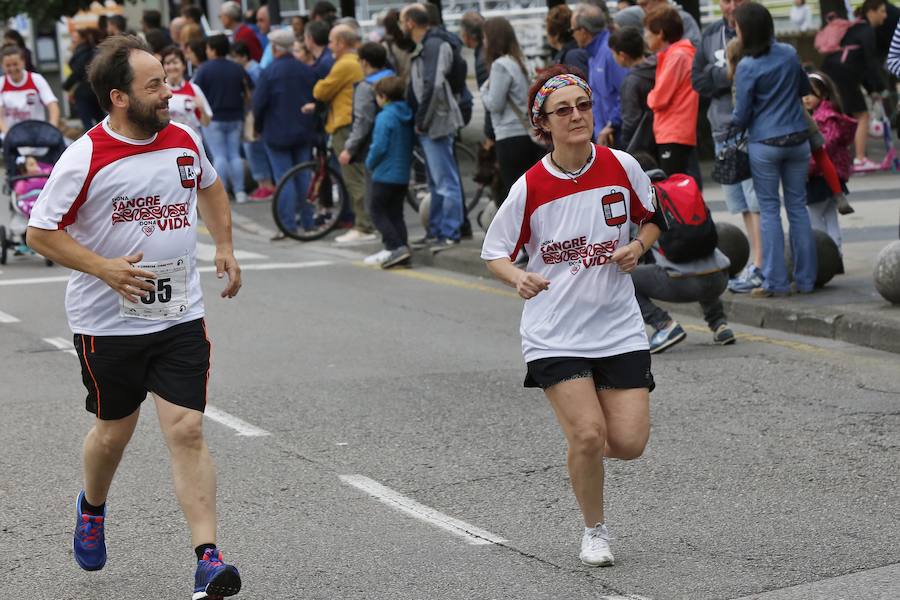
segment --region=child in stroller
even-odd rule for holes
[[[15,255],[34,254],[26,245],[25,235],[29,216],[52,167],[65,149],[65,140],[57,128],[45,122],[32,120],[21,122],[10,128],[3,140],[3,158],[7,174],[6,191],[10,196],[9,204],[11,219],[7,226],[0,224],[0,264],[6,264],[8,251],[13,248]],[[45,261],[49,267],[51,261]]]

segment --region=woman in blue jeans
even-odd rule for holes
[[[735,73],[736,98],[733,119],[733,128],[749,131],[749,153],[753,182],[759,204],[763,254],[763,286],[750,292],[753,297],[787,296],[791,293],[784,252],[784,239],[780,211],[779,183],[783,186],[785,207],[790,227],[789,235],[794,263],[794,280],[798,293],[810,293],[814,290],[817,268],[816,248],[806,205],[806,183],[810,148],[801,97],[810,93],[808,78],[802,68],[796,52],[791,46],[775,42],[773,20],[768,10],[760,4],[746,3],[735,10],[737,34],[743,45],[743,57]]]

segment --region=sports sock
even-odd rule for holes
[[[813,151],[813,157],[817,165],[822,172],[825,180],[832,193],[836,195],[843,192],[838,176],[832,161],[828,156],[823,146]]]
[[[105,502],[99,506],[94,506],[87,502],[86,498],[82,495],[80,510],[84,515],[84,513],[97,516],[103,516],[105,508]]]
[[[215,549],[217,545],[208,543],[206,544],[201,544],[195,548],[195,552],[198,561],[203,559],[204,552],[208,549]]]

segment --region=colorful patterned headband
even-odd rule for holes
[[[562,74],[553,77],[546,81],[535,96],[531,112],[531,121],[533,126],[537,127],[536,121],[541,114],[542,108],[544,103],[551,93],[562,88],[574,85],[578,86],[586,92],[588,98],[592,98],[592,92],[590,86],[581,78],[572,74]]]

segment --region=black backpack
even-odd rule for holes
[[[675,263],[681,263],[708,257],[715,251],[718,243],[717,231],[709,210],[696,183],[692,177],[681,174],[676,174],[666,179],[653,183],[660,211],[668,226],[668,231],[663,232],[658,241],[661,252],[667,259]]]

